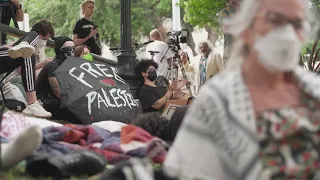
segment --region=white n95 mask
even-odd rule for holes
[[[257,49],[259,62],[269,70],[273,72],[279,71],[281,72],[285,72],[293,70],[297,66],[299,62],[299,56],[300,50],[302,43],[299,39],[292,25],[288,25],[275,29],[271,31],[263,37],[258,37],[253,48]]]

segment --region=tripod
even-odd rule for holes
[[[173,57],[172,58],[172,59],[169,63],[168,71],[166,77],[168,79],[174,80],[178,78],[178,74],[179,68],[179,66],[181,71],[184,79],[188,80],[184,67],[180,59],[180,54],[179,56],[178,52],[175,52]],[[186,86],[190,95],[189,101],[190,100],[192,100],[193,96],[191,89],[190,84],[191,83],[187,82]]]
[[[19,27],[16,19],[14,10],[10,0],[6,1],[8,2],[0,2],[0,19],[2,23],[2,19],[3,11],[5,8],[9,8],[9,18],[13,20],[15,27],[15,28],[19,29]],[[2,45],[3,43],[4,42],[2,38],[4,37],[2,32],[0,30],[0,41]],[[10,20],[9,21],[10,23]]]

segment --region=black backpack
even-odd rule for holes
[[[26,107],[26,105],[22,102],[18,100],[14,99],[5,99],[5,98],[2,88],[2,84],[0,84],[0,89],[2,97],[3,100],[1,101],[4,106],[11,110],[13,110],[18,112],[22,112]]]

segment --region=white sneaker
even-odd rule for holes
[[[40,101],[36,101],[35,103],[28,105],[27,106],[22,112],[23,114],[37,117],[44,118],[51,118],[52,116],[52,114],[44,109],[39,102]]]
[[[35,48],[28,43],[26,42],[21,42],[21,43],[8,49],[8,53],[9,57],[14,58],[12,59],[16,59],[20,57],[25,58],[31,57],[35,50]]]

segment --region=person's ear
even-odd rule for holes
[[[146,72],[141,72],[141,75],[144,77],[148,76],[148,73]]]

